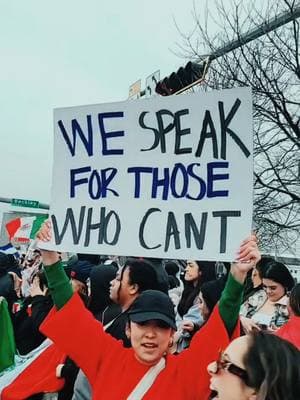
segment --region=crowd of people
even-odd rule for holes
[[[21,260],[0,252],[0,400],[13,400],[53,398],[62,400],[113,399],[154,399],[287,400],[300,400],[300,284],[296,284],[287,267],[270,257],[261,257],[255,236],[250,236],[241,245],[236,262],[223,264],[223,274],[216,270],[216,263],[196,260],[162,262],[155,259],[127,258],[125,264],[120,266],[117,259],[95,255],[77,254],[63,261],[61,253],[39,249],[30,252]],[[41,243],[50,239],[50,225],[47,221],[37,234]]]

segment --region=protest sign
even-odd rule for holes
[[[252,102],[250,88],[238,88],[228,90],[125,102],[56,109],[54,113],[54,158],[52,192],[50,212],[53,230],[53,243],[47,247],[76,252],[182,259],[232,260],[241,242],[251,232],[253,192],[253,167]]]

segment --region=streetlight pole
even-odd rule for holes
[[[300,17],[300,4],[291,11],[280,14],[271,19],[269,22],[265,22],[257,27],[240,36],[239,38],[228,43],[214,51],[209,56],[210,61],[222,56],[227,53],[232,51],[239,47],[248,43],[292,21]],[[202,59],[198,61],[203,61]]]
[[[211,54],[200,57],[196,60],[196,63],[202,63],[205,61],[207,65],[214,60],[254,40],[284,25],[300,17],[300,4],[291,11],[285,12],[274,17],[269,22],[265,22],[253,29],[243,34],[237,39],[227,43],[221,47],[212,52]],[[189,85],[183,88],[175,93],[177,95],[182,93],[194,86],[202,82],[204,78],[200,78]]]
[[[196,60],[194,62],[198,64],[205,64],[205,71],[207,68],[209,63],[218,58],[260,37],[300,17],[300,4],[290,10],[282,13],[274,17],[268,21],[261,24],[255,28],[250,30],[244,34],[240,35],[236,40],[233,40],[227,43],[208,54],[201,56]],[[203,81],[204,74],[202,77],[196,80],[188,85],[183,87],[175,92],[176,95],[180,94]],[[140,93],[140,97],[144,96],[147,91],[143,90]]]

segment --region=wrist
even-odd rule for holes
[[[58,253],[53,251],[41,250],[42,257],[43,263],[46,266],[48,266],[56,264],[60,259]]]
[[[235,280],[242,284],[245,282],[247,275],[247,271],[243,271],[239,268],[238,264],[234,263],[231,264],[231,269],[230,271]]]

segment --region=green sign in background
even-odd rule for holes
[[[39,208],[39,202],[34,200],[20,199],[12,199],[11,201],[11,205],[16,206],[22,207]]]

